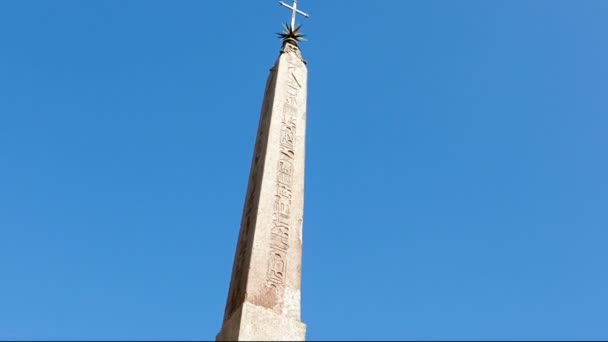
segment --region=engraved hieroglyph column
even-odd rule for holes
[[[243,214],[222,329],[217,337],[217,341],[256,340],[304,340],[306,327],[301,321],[301,278],[305,151],[306,109],[307,87],[307,68],[297,44],[287,40],[268,78],[258,131]]]

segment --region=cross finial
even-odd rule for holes
[[[294,5],[290,6],[282,1],[279,1],[279,4],[287,8],[292,10],[292,14],[291,25],[292,28],[295,28],[297,14],[299,14],[307,18],[310,18],[309,14],[299,10],[297,7],[297,0],[293,0],[293,4]]]

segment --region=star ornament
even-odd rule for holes
[[[284,42],[291,41],[295,42],[296,44],[301,41],[306,41],[305,36],[305,35],[300,32],[300,29],[302,25],[297,26],[295,29],[290,25],[286,24],[283,24],[283,29],[284,29],[282,33],[277,33],[278,35]]]

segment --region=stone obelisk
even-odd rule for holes
[[[298,45],[301,35],[295,25],[296,13],[307,15],[297,9],[297,1],[292,6],[282,5],[293,10],[292,25],[285,25],[285,32],[279,35],[284,39],[279,58],[270,72],[266,87],[252,163],[243,214],[222,328],[217,337],[217,341],[304,341],[306,326],[301,321],[301,278],[306,116],[307,84],[307,68]]]

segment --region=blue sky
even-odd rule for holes
[[[309,37],[302,50],[309,63],[309,96],[303,275],[303,318],[312,339],[607,339],[608,306],[608,156],[608,2],[600,0],[472,1],[301,1],[299,5],[313,15],[303,28]],[[275,35],[290,15],[274,1],[0,0],[0,306],[0,339],[213,339],[221,325],[265,80],[281,46]]]

